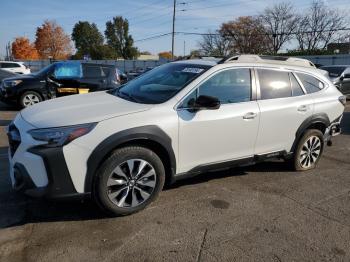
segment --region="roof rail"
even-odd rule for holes
[[[307,67],[312,67],[316,68],[316,66],[310,61],[309,60],[295,57],[275,56],[261,55],[237,55],[231,57],[222,59],[219,63],[238,62],[245,63],[243,62],[252,63],[269,63],[285,65],[293,65]]]

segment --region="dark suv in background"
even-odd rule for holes
[[[320,69],[328,71],[329,75],[330,78],[334,85],[345,95],[350,96],[350,65],[334,65],[330,66],[322,66]]]
[[[73,62],[57,62],[48,66],[36,73],[28,75],[22,75],[4,79],[1,84],[0,89],[0,100],[9,103],[16,103],[22,107],[26,107],[48,99],[73,94],[78,94],[105,90],[117,87],[127,81],[126,75],[114,65],[99,64],[80,62]]]

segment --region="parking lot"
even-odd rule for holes
[[[28,199],[14,193],[11,189],[8,177],[7,144],[4,128],[17,113],[14,109],[0,104],[0,261],[190,261],[350,261],[350,104],[345,112],[342,125],[343,134],[335,138],[332,147],[327,147],[318,167],[314,170],[301,173],[289,171],[282,161],[271,161],[253,166],[233,169],[222,172],[213,172],[179,182],[163,191],[157,201],[144,211],[131,216],[114,218],[106,217],[91,201],[79,202],[48,202],[41,200]]]

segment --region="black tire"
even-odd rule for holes
[[[119,216],[129,215],[143,209],[156,199],[164,185],[165,177],[165,170],[161,159],[154,152],[147,148],[136,146],[129,146],[115,150],[109,158],[105,160],[105,161],[97,171],[93,186],[93,195],[94,199],[101,208],[110,215]],[[136,206],[131,206],[131,202],[133,202],[134,192],[138,200],[142,201],[141,192],[137,189],[139,185],[134,180],[135,185],[130,186],[131,180],[127,181],[128,188],[122,191],[123,195],[122,196],[129,194],[129,188],[131,191],[131,197],[126,197],[125,201],[125,205],[129,202],[130,206],[121,206],[117,206],[118,198],[116,197],[114,203],[110,198],[111,194],[120,190],[120,188],[125,186],[125,184],[121,185],[120,184],[107,187],[107,181],[116,174],[115,169],[118,167],[124,167],[127,160],[140,160],[145,161],[150,165],[146,168],[153,168],[155,185],[153,189],[149,194],[148,198]],[[125,167],[124,172],[125,171],[129,170],[129,167]],[[121,179],[123,177],[119,177],[119,182]],[[140,164],[139,166],[134,168],[139,168]]]
[[[19,105],[23,108],[25,108],[29,106],[33,105],[42,101],[43,101],[43,99],[41,95],[37,92],[33,91],[25,91],[21,96],[19,100]],[[26,100],[28,97],[34,99],[31,101],[35,101],[35,103],[33,102],[32,104],[28,104],[27,100]]]
[[[324,147],[324,142],[323,133],[319,130],[315,129],[311,129],[306,131],[300,139],[298,143],[292,159],[290,161],[292,168],[296,171],[305,171],[313,169],[316,167],[322,155]],[[311,146],[312,141],[320,141],[315,143],[315,150],[309,150],[305,144],[309,140]],[[307,151],[309,153],[303,153]]]

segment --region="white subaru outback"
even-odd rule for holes
[[[282,158],[288,161],[294,169],[300,171],[312,169],[317,165],[325,144],[330,144],[331,137],[340,133],[340,124],[346,100],[328,78],[308,61],[294,58],[281,58],[274,60],[270,57],[246,55],[220,61],[199,59],[169,63],[154,69],[118,88],[110,91],[65,97],[44,102],[21,111],[8,127],[10,172],[13,187],[31,196],[45,196],[53,198],[72,196],[91,196],[105,210],[115,215],[126,215],[141,210],[154,200],[162,189],[165,182],[171,183],[181,178],[204,172],[254,163],[270,158]]]

